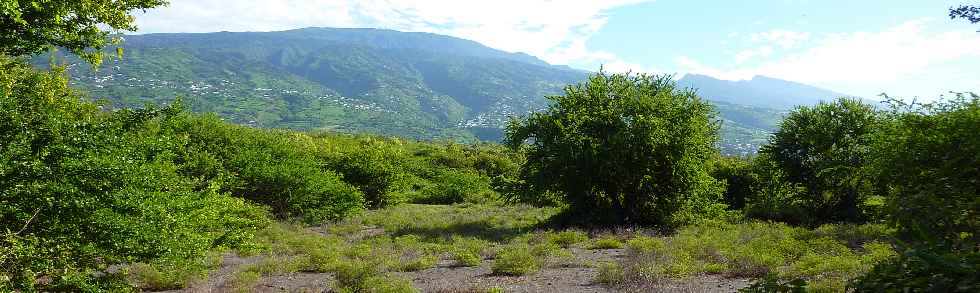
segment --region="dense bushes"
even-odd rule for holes
[[[124,284],[120,275],[104,274],[109,266],[144,263],[143,268],[168,267],[207,268],[194,265],[210,251],[248,246],[252,232],[268,224],[270,213],[281,218],[296,218],[312,223],[339,219],[369,207],[379,207],[412,200],[452,203],[465,201],[484,202],[497,197],[490,187],[491,177],[511,176],[517,165],[500,147],[409,142],[405,140],[334,134],[310,134],[288,131],[255,129],[227,123],[212,115],[200,116],[184,112],[179,101],[165,108],[106,111],[69,88],[61,71],[44,72],[4,57],[0,64],[0,205],[0,291],[14,289],[98,290]]]
[[[980,292],[980,275],[978,271],[980,267],[980,253],[975,252],[959,253],[953,253],[926,249],[921,251],[913,249],[904,253],[898,258],[884,262],[878,265],[867,274],[859,278],[849,286],[856,292]]]
[[[312,222],[339,219],[364,208],[364,197],[358,189],[343,180],[339,174],[318,163],[314,139],[305,134],[271,130],[262,130],[228,124],[212,115],[199,116],[183,113],[161,124],[161,135],[186,138],[189,142],[183,152],[188,161],[180,171],[188,177],[200,178],[213,188],[269,206],[276,215],[286,218],[297,217]]]
[[[547,97],[553,102],[545,112],[533,114],[525,120],[512,122],[507,129],[507,142],[512,148],[526,150],[526,162],[521,168],[521,176],[528,191],[515,197],[531,197],[530,202],[540,202],[535,198],[544,194],[554,194],[574,212],[592,216],[598,220],[625,223],[658,224],[676,223],[699,217],[708,210],[718,210],[717,201],[721,194],[722,185],[708,175],[706,162],[716,152],[713,146],[718,128],[711,106],[692,91],[679,89],[668,75],[659,77],[640,75],[618,74],[608,75],[600,72],[581,84],[567,87],[563,96]]]
[[[887,199],[889,219],[906,241],[939,246],[954,250],[975,251],[980,248],[980,174],[980,98],[976,95],[960,95],[957,99],[910,109],[902,106],[888,114],[891,122],[884,125],[875,147],[876,159],[869,173],[881,183],[882,195]]]
[[[266,213],[263,209],[203,184],[199,178],[181,175],[183,149],[189,145],[187,138],[159,135],[157,124],[175,115],[174,109],[123,111],[107,115],[94,104],[80,101],[81,97],[68,87],[66,79],[58,72],[39,72],[20,62],[4,58],[0,60],[0,155],[0,224],[3,228],[0,242],[0,290],[21,289],[91,290],[95,286],[108,286],[106,282],[93,279],[111,264],[142,262],[152,263],[177,262],[198,258],[211,249],[238,247],[246,243],[252,232],[266,224]]]

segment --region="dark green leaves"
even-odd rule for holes
[[[512,194],[512,198],[535,202],[537,197],[556,194],[575,210],[593,215],[607,215],[606,221],[661,224],[693,216],[715,205],[721,186],[706,173],[705,161],[715,153],[714,145],[718,126],[711,106],[690,91],[676,88],[670,76],[629,75],[600,73],[590,77],[590,81],[565,88],[565,95],[548,97],[553,103],[547,111],[533,114],[525,120],[512,122],[508,127],[506,143],[513,148],[526,150],[527,161],[521,171],[526,191]]]
[[[53,1],[2,0],[0,6],[0,53],[13,56],[30,55],[42,52],[52,47],[62,47],[82,57],[94,65],[100,64],[103,56],[101,49],[115,40],[110,40],[110,31],[104,31],[102,27],[109,28],[111,32],[132,31],[136,30],[131,12],[135,10],[142,10],[165,5],[167,0],[87,0]]]

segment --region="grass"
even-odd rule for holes
[[[522,276],[536,272],[540,269],[541,263],[538,258],[539,257],[528,244],[516,244],[505,248],[497,257],[494,261],[491,268],[493,273],[497,275]]]
[[[619,249],[623,248],[623,243],[618,239],[614,237],[610,236],[605,236],[595,240],[588,248],[593,250],[600,249]]]
[[[626,279],[657,281],[666,278],[685,278],[698,274],[720,274],[732,277],[760,278],[772,273],[781,279],[790,280],[800,278],[809,282],[809,290],[815,292],[841,292],[848,281],[870,269],[874,264],[895,255],[895,251],[887,241],[887,232],[873,225],[855,226],[826,226],[813,230],[788,226],[784,224],[753,222],[741,224],[716,224],[685,227],[669,238],[658,238],[638,236],[627,241],[630,253],[623,269]]]
[[[646,282],[652,283],[704,274],[715,274],[727,277],[758,278],[769,275],[785,281],[799,278],[807,281],[809,290],[816,292],[838,292],[850,280],[863,273],[876,263],[894,256],[895,252],[888,240],[891,232],[879,225],[826,225],[812,230],[775,223],[752,222],[736,224],[714,223],[683,227],[666,236],[652,236],[641,232],[604,234],[590,240],[588,231],[572,229],[553,231],[547,221],[558,210],[546,208],[465,204],[444,206],[406,204],[380,210],[370,211],[343,221],[316,227],[279,223],[257,233],[255,249],[239,251],[245,255],[260,255],[262,260],[239,268],[232,278],[233,287],[248,291],[260,277],[286,274],[298,271],[332,273],[336,276],[335,292],[416,292],[409,281],[395,277],[395,273],[425,270],[445,261],[452,266],[478,266],[489,258],[492,273],[501,276],[520,276],[534,274],[545,268],[575,266],[592,267],[598,270],[594,282],[620,288]],[[626,249],[626,256],[622,261],[589,263],[576,258],[571,251],[579,248],[598,249]],[[171,273],[147,270],[138,274],[147,287],[171,288],[164,276]]]

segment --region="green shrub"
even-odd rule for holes
[[[324,155],[328,166],[332,170],[342,174],[343,180],[357,187],[364,195],[368,207],[377,208],[398,204],[406,201],[401,191],[401,184],[405,175],[399,163],[404,162],[406,158],[399,147],[380,141],[368,140],[350,144],[344,144]]]
[[[439,258],[431,255],[421,255],[413,258],[401,265],[400,270],[405,271],[417,271],[426,269],[434,267],[438,263]]]
[[[589,240],[588,234],[582,231],[572,230],[566,230],[555,233],[551,235],[549,241],[563,248],[568,248],[575,244],[585,242]]]
[[[399,278],[375,276],[367,279],[364,284],[361,291],[356,291],[354,292],[377,293],[411,293],[420,292],[420,290],[414,288],[410,280]]]
[[[807,287],[807,282],[802,279],[796,279],[789,281],[782,281],[774,274],[767,274],[765,277],[755,281],[747,287],[739,290],[742,293],[804,293],[808,292]]]
[[[602,263],[599,267],[598,272],[594,280],[596,283],[605,284],[611,284],[621,282],[624,280],[624,273],[622,267],[616,263],[610,263]]]
[[[975,94],[959,94],[956,99],[917,107],[913,106],[898,105],[889,115],[891,123],[885,123],[875,146],[876,159],[870,175],[880,182],[880,191],[887,201],[888,221],[902,239],[917,245],[929,246],[940,245],[952,251],[975,251],[980,244],[980,222],[976,219],[980,211],[980,190],[977,183],[980,177],[980,138],[977,131],[980,120],[980,97]]]
[[[623,247],[623,243],[618,239],[614,237],[607,236],[595,240],[589,247],[589,249],[619,249]]]
[[[254,231],[268,224],[268,215],[264,209],[222,192],[220,187],[206,184],[200,178],[187,176],[181,171],[186,157],[181,155],[192,144],[186,137],[161,135],[159,125],[179,115],[180,105],[160,109],[122,110],[110,113],[101,111],[95,104],[82,101],[83,97],[67,87],[68,82],[58,68],[53,72],[40,72],[23,63],[0,57],[0,118],[0,181],[0,226],[9,227],[0,238],[0,277],[11,280],[0,286],[11,286],[18,290],[101,290],[119,285],[120,278],[111,281],[112,276],[96,277],[110,265],[134,263],[159,263],[169,260],[189,260],[203,258],[210,250],[240,247],[249,241]],[[53,281],[46,284],[34,284],[38,276],[49,276]]]
[[[457,249],[452,252],[452,257],[458,266],[468,266],[466,267],[479,266],[482,262],[482,258],[479,254],[463,249]]]
[[[308,135],[283,131],[256,129],[228,124],[213,115],[198,117],[187,113],[165,123],[165,134],[169,136],[187,137],[188,145],[184,150],[185,156],[212,163],[200,163],[180,170],[188,176],[207,179],[208,183],[230,193],[271,207],[274,213],[283,218],[301,218],[310,223],[339,219],[362,210],[365,204],[364,196],[357,188],[345,182],[339,174],[318,163],[315,140]],[[202,164],[212,168],[200,168]]]
[[[900,257],[880,263],[865,275],[858,278],[848,286],[856,292],[976,292],[980,291],[980,260],[980,253],[974,252],[961,253],[939,252],[928,250],[919,250],[913,249],[903,253]]]
[[[652,254],[656,253],[661,254],[665,252],[667,245],[663,239],[652,237],[639,235],[628,240],[627,239],[626,245],[629,249],[642,254]]]
[[[495,200],[495,194],[490,188],[490,179],[486,176],[469,172],[464,172],[449,170],[440,172],[436,177],[431,179],[432,183],[422,190],[422,195],[413,202],[417,203],[434,204],[473,203],[487,203]]]
[[[497,254],[496,258],[492,264],[491,269],[494,274],[501,275],[505,275],[518,276],[530,274],[536,272],[540,269],[540,263],[539,256],[534,253],[531,247],[525,244],[518,245],[510,245]]]

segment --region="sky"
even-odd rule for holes
[[[500,50],[529,53],[548,62],[586,70],[627,71],[680,76],[691,73],[729,80],[742,80],[761,75],[809,84],[847,94],[873,98],[882,93],[906,99],[933,100],[950,92],[980,91],[980,26],[948,18],[948,7],[962,4],[980,5],[978,0],[742,0],[738,1],[696,0],[505,0],[487,1],[443,0],[170,0],[170,6],[136,13],[138,33],[239,31],[272,31],[308,27],[366,27],[437,33],[473,40]]]

